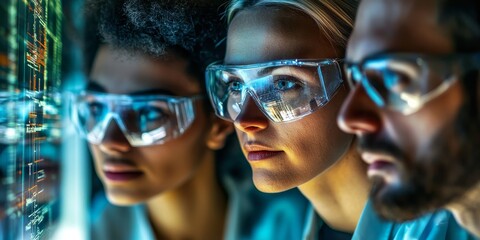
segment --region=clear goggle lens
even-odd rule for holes
[[[185,132],[193,122],[195,117],[195,100],[200,99],[202,96],[186,97],[176,97],[159,95],[145,96],[133,96],[86,92],[78,95],[72,95],[71,113],[73,121],[79,130],[91,144],[100,144],[111,121],[115,121],[126,138],[133,147],[146,146],[163,143],[166,141],[177,138]]]
[[[287,122],[297,120],[311,113],[325,105],[333,96],[342,83],[341,69],[337,60],[327,59],[323,60],[288,60],[248,65],[223,65],[213,64],[208,67],[206,72],[207,90],[218,117],[234,122],[241,112],[248,98],[251,97],[264,114],[273,122]]]
[[[367,59],[359,64],[346,64],[347,79],[352,88],[355,83],[361,83],[369,96],[376,105],[380,107],[385,107],[402,113],[406,115],[414,113],[423,106],[426,102],[442,93],[451,86],[461,73],[467,70],[476,69],[480,68],[480,55],[456,55],[440,57],[415,55],[413,54],[399,54],[395,55],[386,55],[378,56]]]

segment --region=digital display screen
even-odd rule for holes
[[[62,47],[61,37],[62,17],[61,0],[1,0],[0,5],[0,239],[49,239],[59,216],[59,195],[61,131],[61,100],[60,96]]]

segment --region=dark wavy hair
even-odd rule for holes
[[[480,1],[476,0],[439,0],[439,23],[446,28],[453,41],[456,52],[467,53],[476,53],[480,52]],[[476,100],[478,97],[478,86],[480,79],[480,69],[479,69],[468,72],[463,79],[465,79],[463,86],[470,99],[469,103],[472,113],[476,113],[475,118],[470,121],[476,121],[477,125],[480,114],[477,109],[480,109],[479,104]],[[477,79],[477,81],[473,80],[471,79]]]
[[[451,35],[453,41],[457,52],[462,52],[466,53],[471,52],[480,52],[480,1],[476,0],[439,0],[439,21],[441,25],[445,27]]]
[[[204,68],[209,62],[223,58],[224,54],[224,44],[221,44],[226,34],[226,22],[220,20],[221,8],[221,2],[217,1],[173,0],[88,0],[85,6],[86,25],[85,30],[85,62],[86,71],[90,72],[98,47],[102,44],[109,44],[117,48],[123,49],[129,52],[141,52],[157,58],[161,58],[172,52],[190,62],[202,81]]]

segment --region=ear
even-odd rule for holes
[[[227,137],[233,132],[234,128],[233,123],[223,120],[214,115],[210,118],[212,122],[212,123],[209,134],[207,140],[207,145],[210,149],[214,150],[218,150],[224,147]]]

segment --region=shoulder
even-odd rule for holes
[[[426,238],[434,240],[453,239],[459,240],[468,239],[476,239],[471,235],[464,229],[458,225],[451,213],[445,210],[441,210],[431,213],[427,214],[417,219],[398,224],[398,230],[395,234],[395,239],[404,239],[405,237],[418,238]]]
[[[398,223],[381,219],[375,212],[370,202],[367,202],[352,239],[391,239],[395,240],[406,239],[429,239],[433,240],[454,239],[460,240],[465,239],[475,239],[459,226],[451,214],[444,210],[424,215],[416,219],[409,221]]]

